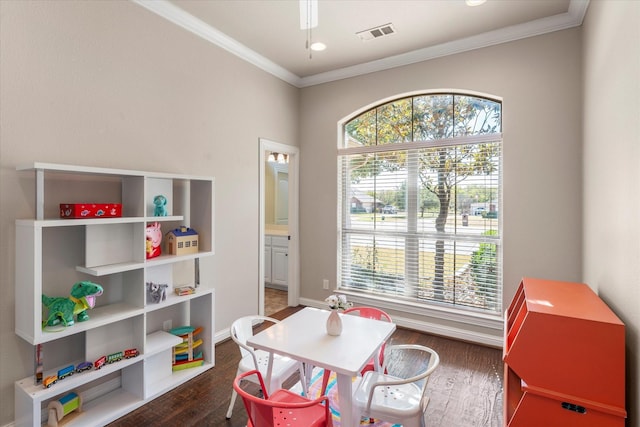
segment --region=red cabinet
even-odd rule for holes
[[[624,426],[626,416],[625,405],[625,335],[624,324],[586,284],[528,278],[524,277],[505,315],[505,324],[503,356],[505,372],[504,425],[510,427],[538,427],[543,426],[582,427]]]

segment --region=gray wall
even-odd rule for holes
[[[337,223],[335,190],[337,170],[336,149],[337,122],[355,111],[382,99],[417,90],[454,89],[484,93],[503,98],[504,170],[504,205],[501,213],[504,219],[504,305],[510,302],[521,277],[526,276],[573,281],[581,280],[581,249],[582,235],[581,212],[582,176],[581,161],[581,52],[580,29],[572,29],[345,80],[302,89],[300,221],[301,225],[301,296],[321,300],[328,294],[322,287],[322,278],[329,278],[334,288],[336,277],[336,237]]]
[[[32,375],[33,348],[14,335],[14,219],[34,217],[34,188],[15,169],[16,165],[36,161],[216,176],[216,256],[202,261],[202,275],[216,282],[216,329],[221,332],[238,316],[258,312],[258,228],[259,224],[258,161],[260,137],[297,146],[299,90],[268,74],[129,1],[104,1],[100,2],[2,1],[0,7],[1,94],[0,99],[0,229],[1,233],[0,280],[0,426],[13,421],[13,381]]]
[[[629,426],[640,426],[640,394],[637,387],[640,382],[640,343],[638,337],[640,328],[640,108],[640,1],[611,2],[591,1],[584,25],[584,107],[583,131],[584,145],[584,281],[595,287],[601,296],[626,325],[627,369],[627,406]]]

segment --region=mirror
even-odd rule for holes
[[[265,170],[265,224],[288,225],[288,201],[289,197],[288,172],[288,163],[274,162],[267,160]]]

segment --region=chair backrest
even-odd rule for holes
[[[359,307],[351,307],[343,311],[345,314],[358,315],[361,317],[377,320],[392,322],[391,317],[384,311],[380,309],[372,307],[363,306]],[[384,361],[384,352],[386,347],[386,343],[383,343],[380,349],[378,364],[382,365]]]
[[[393,379],[387,377],[383,385],[396,385],[412,383],[417,383],[421,386],[422,393],[421,406],[425,399],[428,378],[440,363],[439,355],[432,349],[426,346],[411,344],[401,344],[387,346],[385,360],[383,366],[383,372],[388,372]],[[370,405],[375,386],[370,389],[369,404]]]
[[[255,357],[253,348],[247,345],[247,340],[253,336],[253,325],[259,322],[265,322],[278,323],[279,320],[265,316],[255,315],[250,315],[238,319],[233,322],[230,328],[230,335],[233,341],[239,345],[242,357],[244,357],[250,354]]]
[[[286,391],[291,396],[295,396],[296,402],[286,401],[286,396],[277,400],[270,400],[269,395],[265,387],[262,375],[256,370],[252,370],[237,376],[233,384],[235,391],[242,397],[251,425],[255,427],[264,427],[281,426],[285,425],[293,427],[309,427],[312,423],[309,416],[309,410],[314,410],[316,416],[318,412],[315,406],[324,406],[324,418],[325,422],[320,425],[328,427],[332,425],[329,410],[328,396],[322,396],[314,400],[310,400]],[[262,392],[263,398],[255,396],[240,387],[240,381],[251,375],[256,375]]]
[[[343,311],[346,314],[357,314],[361,317],[392,322],[391,317],[387,313],[380,309],[372,307],[351,307]]]

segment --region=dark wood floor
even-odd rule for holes
[[[431,376],[428,385],[430,399],[425,418],[427,427],[497,427],[502,425],[503,390],[502,379],[503,367],[500,350],[430,335],[399,327],[390,339],[391,344],[404,343],[414,343],[428,346],[437,351],[441,359],[441,363]],[[240,356],[237,345],[230,339],[216,345],[215,367],[111,424],[112,427],[167,426],[206,426],[245,427],[247,418],[241,399],[237,399],[232,419],[227,421],[225,417],[231,394],[231,386]],[[297,311],[299,307],[285,309],[272,316],[281,319]]]

